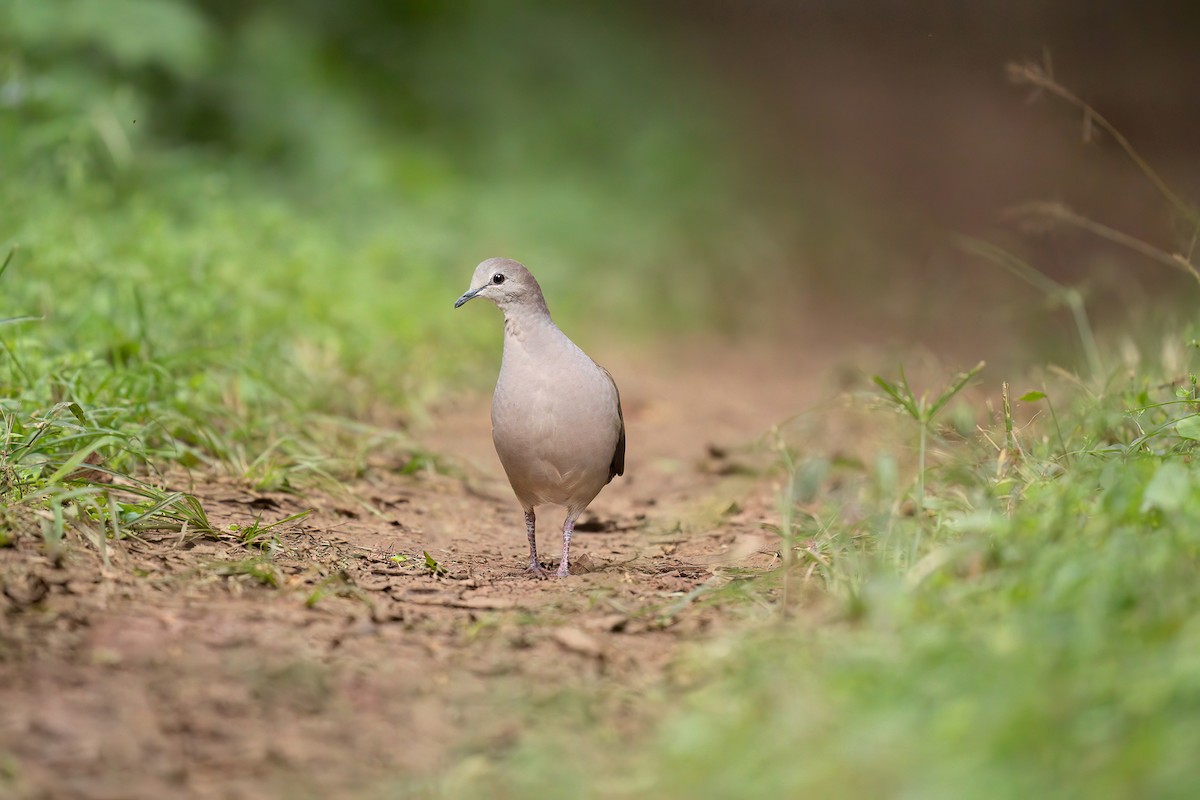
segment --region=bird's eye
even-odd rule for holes
[[[497,285],[502,284],[505,280],[505,275],[498,273],[493,276],[492,283]]]

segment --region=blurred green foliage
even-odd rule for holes
[[[494,4],[348,2],[242,3],[171,0],[15,0],[2,11],[3,116],[0,129],[8,168],[27,180],[54,181],[69,189],[106,180],[115,199],[158,188],[164,167],[227,175],[249,171],[326,217],[333,206],[339,217],[426,215],[422,229],[454,242],[429,254],[476,261],[500,247],[537,264],[571,259],[582,267],[629,265],[617,273],[650,268],[674,248],[662,247],[665,236],[676,246],[698,236],[722,209],[726,177],[713,122],[683,71],[631,17],[597,6],[523,2]],[[699,240],[675,258],[702,253]],[[638,275],[638,289],[653,277]]]

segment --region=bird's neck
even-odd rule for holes
[[[543,347],[551,346],[565,337],[553,321],[544,302],[540,303],[517,306],[504,309],[505,325],[504,345],[506,353],[513,348],[520,350],[530,355],[534,354]]]

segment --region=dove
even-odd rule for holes
[[[555,575],[562,578],[569,574],[569,551],[575,523],[584,510],[614,477],[624,475],[626,444],[625,427],[618,389],[610,373],[591,359],[560,330],[551,317],[539,283],[525,266],[511,259],[491,258],[477,265],[468,289],[453,305],[458,308],[476,297],[492,301],[504,316],[503,356],[491,406],[493,445],[524,514],[529,548],[529,572],[541,578],[547,575],[537,556],[535,509],[548,505],[565,508],[562,555]]]

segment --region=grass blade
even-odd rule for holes
[[[982,371],[985,366],[985,361],[980,361],[976,366],[969,370],[958,374],[950,385],[937,399],[929,409],[928,417],[931,421],[945,405],[951,399],[961,391],[964,387]]]
[[[911,398],[911,392],[909,397],[903,396],[897,387],[882,377],[877,375],[873,377],[874,383],[882,389],[898,406],[909,414],[915,419],[919,419],[919,413],[914,403]]]

